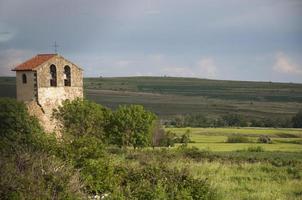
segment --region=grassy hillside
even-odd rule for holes
[[[191,78],[161,77],[119,77],[117,78],[85,78],[85,84],[86,88],[92,89],[115,90],[155,93],[191,96],[204,96],[210,98],[215,98],[227,100],[265,101],[284,102],[302,102],[302,84],[284,83],[258,82],[238,81],[231,81],[215,80]]]
[[[222,115],[228,113],[235,113],[243,115],[248,118],[257,117],[255,118],[270,117],[291,117],[298,109],[302,109],[302,84],[284,83],[256,82],[232,81],[211,80],[190,78],[156,77],[121,77],[119,78],[85,78],[85,85],[87,97],[110,107],[114,107],[119,104],[127,104],[134,103],[141,104],[160,115],[165,116],[181,114],[198,113],[203,113],[208,116],[213,116]]]
[[[258,82],[213,80],[190,78],[156,77],[120,77],[116,78],[84,78],[85,94],[87,98],[95,101],[111,108],[115,108],[118,104],[141,104],[150,110],[165,118],[174,115],[181,114],[202,113],[208,116],[212,117],[229,113],[235,113],[243,115],[248,118],[279,117],[290,117],[296,113],[298,109],[302,109],[302,84],[285,83]],[[0,96],[4,96],[15,97],[15,78],[2,77],[0,80]]]

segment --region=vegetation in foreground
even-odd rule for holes
[[[0,128],[1,132],[0,151],[0,196],[4,199],[146,199],[292,199],[302,199],[302,152],[275,152],[256,147],[240,151],[217,152],[185,146],[194,141],[193,132],[185,130],[184,134],[176,133],[175,139],[173,132],[169,131],[162,132],[162,128],[154,128],[155,116],[140,106],[122,106],[114,112],[92,102],[78,100],[71,102],[67,101],[56,112],[54,116],[61,121],[64,138],[59,141],[44,133],[36,119],[29,116],[23,104],[10,99],[0,99]],[[161,147],[151,144],[160,138],[164,138],[163,146],[168,146],[175,141],[183,143],[176,148]],[[140,124],[143,118],[147,120]],[[112,133],[117,134],[108,138]],[[121,124],[124,120],[128,123]]]

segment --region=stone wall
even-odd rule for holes
[[[46,133],[55,133],[56,137],[59,138],[61,137],[61,134],[58,127],[58,122],[52,118],[52,113],[45,113],[41,106],[39,105],[38,105],[37,101],[30,101],[25,103],[28,109],[30,115],[34,116],[39,120],[40,124],[44,129]]]
[[[46,88],[38,88],[38,102],[44,110],[46,113],[52,112],[53,109],[56,108],[61,105],[64,100],[68,99],[73,100],[76,98],[83,98],[83,88],[79,87],[50,87]]]
[[[36,69],[37,70],[38,80],[38,86],[39,88],[44,87],[50,87],[50,67],[52,64],[56,66],[57,76],[57,87],[64,87],[64,68],[67,64],[70,67],[71,71],[71,87],[83,87],[83,79],[82,70],[72,63],[60,56],[55,56],[43,64],[43,65]]]
[[[34,72],[32,71],[17,71],[16,74],[16,89],[17,95],[16,93],[17,99],[17,100],[27,102],[27,101],[31,101],[35,99],[35,93],[34,82],[35,84],[34,77]],[[25,74],[27,79],[27,83],[23,83],[22,81],[22,77],[24,73]]]

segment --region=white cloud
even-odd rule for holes
[[[171,76],[182,77],[192,77],[196,76],[191,68],[187,67],[177,66],[167,66],[169,67],[164,67],[161,69],[161,73],[163,73],[163,75]]]
[[[210,58],[203,58],[199,60],[197,64],[198,75],[202,77],[209,78],[217,78],[218,74],[218,70],[214,61],[214,59]]]
[[[217,78],[218,76],[218,69],[213,58],[201,58],[195,65],[191,66],[171,66],[162,68],[161,72],[169,76],[191,77],[204,78]]]
[[[170,57],[164,54],[158,53],[152,54],[144,54],[126,55],[113,57],[109,56],[98,57],[98,60],[91,58],[90,60],[88,57],[82,65],[85,66],[99,66],[96,68],[90,68],[86,67],[84,71],[86,76],[95,76],[95,74],[99,74],[103,76],[141,76],[165,76],[185,77],[208,78],[217,78],[219,70],[213,58],[209,57],[201,58],[203,57],[196,57],[189,60],[189,64],[181,58]]]
[[[19,64],[30,58],[32,56],[33,56],[32,52],[25,50],[10,49],[6,50],[0,51],[0,76],[12,76],[15,74],[11,70]]]
[[[132,62],[133,64],[133,61],[129,60],[120,60],[116,61],[115,65],[119,68],[124,68],[128,67]]]
[[[281,52],[279,52],[278,54],[277,52],[275,63],[273,67],[273,70],[279,73],[286,74],[291,74],[293,75],[302,74],[302,67],[297,65],[297,64],[292,62],[288,56]]]

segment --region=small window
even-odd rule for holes
[[[71,70],[69,66],[67,64],[64,68],[64,85],[67,86],[71,86]]]
[[[27,78],[26,74],[23,74],[22,76],[22,80],[23,84],[26,84],[27,82]]]
[[[56,66],[52,64],[50,67],[50,86],[55,87],[57,86],[57,79]]]

